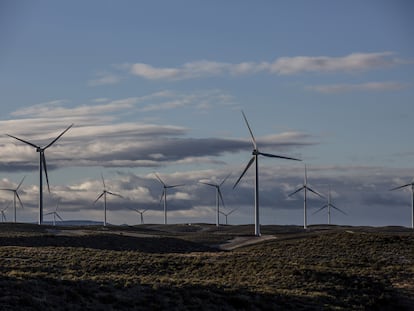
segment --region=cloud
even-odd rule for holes
[[[343,84],[325,85],[311,86],[307,89],[314,91],[321,93],[330,94],[335,93],[356,92],[365,91],[369,92],[388,91],[395,91],[403,89],[409,87],[409,84],[405,83],[393,82],[367,82],[369,83],[353,84]]]
[[[310,72],[319,73],[340,72],[349,73],[365,71],[394,66],[404,62],[395,57],[393,52],[379,52],[377,53],[352,53],[348,55],[340,57],[314,56],[281,57],[272,62],[244,62],[235,64],[231,63],[203,60],[184,63],[181,67],[155,67],[151,65],[143,63],[130,64],[126,66],[131,74],[137,76],[150,80],[177,80],[215,76],[227,74],[237,76],[241,75],[254,74],[261,72],[280,75],[289,75]]]
[[[107,85],[116,84],[120,82],[121,81],[121,77],[115,74],[110,73],[106,72],[102,72],[104,73],[100,73],[96,74],[96,78],[94,79],[89,80],[88,83],[89,86],[96,86]]]

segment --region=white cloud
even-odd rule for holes
[[[393,52],[379,52],[377,53],[352,53],[348,55],[340,57],[314,56],[281,57],[272,62],[255,62],[229,63],[203,60],[185,63],[180,67],[175,68],[169,67],[155,67],[151,65],[142,63],[130,64],[129,69],[131,74],[150,80],[177,80],[202,77],[216,76],[225,74],[238,75],[254,74],[260,72],[267,72],[272,74],[285,75],[289,75],[310,72],[324,73],[333,72],[343,72],[347,73],[358,72],[393,66],[403,63],[404,62],[395,57]]]
[[[325,85],[321,85],[306,87],[310,90],[326,94],[335,93],[353,92],[360,91],[368,91],[372,92],[383,91],[395,91],[403,89],[409,87],[409,84],[405,83],[393,82],[366,82],[368,83],[354,84],[341,84]]]
[[[88,83],[89,86],[96,86],[105,85],[116,84],[120,82],[121,81],[121,77],[117,75],[111,73],[105,72],[101,73],[96,74],[97,77],[94,79],[89,80]]]

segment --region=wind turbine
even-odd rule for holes
[[[57,212],[57,210],[59,206],[59,202],[58,202],[54,211],[52,212],[46,213],[45,216],[48,215],[52,215],[53,213],[53,226],[56,226],[56,218],[57,218],[61,221],[63,222],[64,221],[61,217]]]
[[[319,209],[315,212],[312,214],[315,214],[322,210],[326,208],[328,209],[328,225],[332,224],[331,223],[331,207],[337,210],[345,215],[347,215],[345,212],[335,206],[331,203],[331,190],[329,186],[329,188],[327,202],[327,204],[326,204]]]
[[[14,189],[10,188],[4,188],[0,189],[0,190],[9,191],[13,192],[14,194],[14,221],[16,224],[16,206],[16,198],[17,198],[19,202],[21,207],[23,208],[23,205],[19,195],[17,191],[18,191],[23,182],[25,178],[24,176],[23,178],[17,187],[17,188]]]
[[[140,217],[141,225],[144,224],[144,220],[143,215],[148,209],[143,210],[139,210],[134,208],[132,208],[132,210],[138,213],[139,215],[140,213]]]
[[[104,219],[103,226],[107,226],[106,225],[107,216],[106,218],[107,205],[107,194],[108,194],[122,198],[123,198],[121,195],[111,192],[107,190],[106,191],[106,187],[103,175],[101,173],[101,176],[104,188],[103,187],[103,191],[97,198],[94,202],[94,205],[103,195],[104,199]]]
[[[1,212],[2,222],[7,222],[7,218],[6,217],[5,212],[10,206],[10,202],[5,209],[4,207],[3,211],[2,209]]]
[[[255,138],[245,115],[242,110],[242,114],[251,136],[254,149],[253,149],[252,153],[253,157],[251,158],[246,167],[237,181],[233,187],[233,190],[237,186],[240,181],[252,164],[255,162],[255,236],[261,236],[260,230],[259,209],[259,183],[258,160],[260,155],[267,157],[301,161],[301,160],[293,158],[259,152]]]
[[[219,212],[225,216],[225,224],[228,225],[228,216],[232,214],[232,213],[238,209],[239,208],[234,208],[234,209],[227,213],[221,211]]]
[[[292,193],[287,196],[289,197],[303,190],[304,192],[304,229],[307,229],[307,191],[309,191],[317,195],[322,198],[324,198],[321,194],[309,187],[307,181],[307,168],[305,164],[305,169],[304,182],[302,186],[298,189]]]
[[[45,150],[51,146],[64,134],[74,125],[72,124],[67,128],[58,136],[51,142],[47,145],[43,147],[37,145],[30,142],[14,136],[7,134],[8,136],[20,141],[33,147],[34,147],[39,154],[39,218],[38,223],[41,224],[43,223],[43,170],[44,170],[49,193],[50,193],[50,189],[49,184],[47,170],[45,154]]]
[[[413,181],[410,183],[409,183],[389,190],[391,191],[403,188],[410,186],[411,186],[412,206],[412,229],[414,229],[414,178]]]
[[[219,219],[220,209],[219,211],[220,199],[224,207],[224,202],[221,190],[221,187],[231,174],[230,174],[226,176],[222,182],[218,184],[217,183],[213,183],[199,182],[205,185],[210,186],[216,188],[216,226],[219,227],[220,223],[219,224]]]
[[[162,184],[163,188],[163,190],[160,201],[162,201],[164,198],[164,224],[167,224],[167,189],[172,188],[183,186],[184,186],[183,184],[177,185],[167,185],[165,184],[157,173],[154,173],[159,182]]]

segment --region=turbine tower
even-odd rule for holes
[[[301,160],[293,158],[259,152],[257,144],[252,131],[245,115],[242,110],[243,117],[250,133],[252,139],[253,147],[254,148],[252,152],[253,157],[251,158],[246,167],[237,181],[233,187],[233,190],[237,186],[240,181],[252,164],[255,162],[255,236],[261,236],[260,230],[259,209],[259,174],[258,170],[259,168],[258,163],[259,155],[267,157],[284,159],[291,160],[301,161]]]
[[[167,224],[167,189],[172,188],[184,186],[183,184],[177,185],[166,185],[157,173],[154,173],[157,179],[161,184],[163,186],[163,190],[160,201],[162,201],[164,198],[163,206],[164,204],[164,224]]]
[[[13,192],[14,196],[14,201],[13,199],[14,205],[14,220],[15,224],[17,222],[16,219],[17,219],[16,214],[16,209],[17,205],[16,202],[16,198],[17,198],[19,202],[21,207],[23,208],[23,206],[22,202],[18,193],[18,191],[23,182],[25,178],[25,175],[23,178],[17,187],[17,188],[14,189],[10,188],[4,188],[0,189],[1,190]]]
[[[309,191],[313,193],[322,198],[324,198],[322,195],[308,186],[307,177],[307,168],[305,164],[305,169],[304,182],[302,186],[298,189],[292,193],[287,196],[290,197],[295,194],[303,190],[304,192],[304,229],[307,229],[307,191]]]
[[[219,212],[225,216],[225,224],[228,225],[228,216],[232,214],[232,213],[238,209],[239,208],[236,208],[230,211],[231,212],[226,213],[222,211]]]
[[[10,202],[7,206],[7,207],[2,210],[1,209],[1,214],[2,222],[7,222],[7,218],[6,217],[5,212],[10,206]]]
[[[30,142],[14,136],[7,134],[8,136],[20,141],[33,147],[34,147],[39,154],[39,218],[38,222],[40,226],[43,222],[43,170],[44,170],[49,193],[50,193],[50,189],[49,184],[47,170],[45,154],[45,150],[52,146],[53,144],[73,126],[73,123],[67,128],[58,136],[51,142],[47,145],[43,147],[37,145]]]
[[[104,199],[104,217],[103,226],[106,226],[107,220],[106,212],[107,210],[107,194],[108,194],[122,198],[124,198],[120,195],[106,190],[106,187],[103,175],[101,173],[101,176],[103,184],[103,191],[97,198],[94,202],[94,205],[103,195]]]
[[[414,228],[414,178],[413,181],[410,183],[391,189],[389,190],[391,191],[407,187],[411,186],[411,194],[412,200],[411,204],[412,210],[412,224],[411,226],[413,230]]]
[[[337,210],[345,215],[347,215],[345,212],[338,208],[334,205],[332,204],[331,195],[331,190],[329,185],[328,197],[327,200],[327,204],[326,204],[319,209],[315,212],[312,214],[315,214],[322,210],[326,208],[328,209],[328,225],[332,224],[331,223],[331,207]]]
[[[52,212],[46,213],[45,216],[48,215],[53,215],[53,226],[56,226],[56,218],[57,218],[61,221],[63,222],[64,221],[61,217],[57,212],[57,210],[59,206],[59,202],[58,202],[54,211]]]
[[[221,190],[221,187],[231,174],[230,174],[226,176],[222,182],[218,184],[217,183],[213,183],[199,182],[205,185],[210,186],[216,188],[216,225],[218,228],[220,224],[219,220],[220,208],[219,210],[220,203],[220,199],[224,207],[224,201]]]

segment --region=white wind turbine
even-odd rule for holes
[[[177,185],[167,185],[165,184],[157,173],[154,173],[157,179],[161,184],[163,186],[163,190],[160,201],[164,200],[164,224],[167,224],[167,189],[172,188],[184,186],[183,184]]]
[[[327,200],[327,204],[326,204],[312,214],[315,214],[322,210],[326,208],[328,209],[328,225],[332,224],[331,223],[331,207],[344,214],[344,215],[348,215],[345,212],[338,208],[334,205],[332,204],[331,195],[331,190],[329,185],[328,197]]]
[[[220,199],[224,207],[224,201],[221,190],[221,187],[231,174],[228,174],[221,183],[215,183],[199,182],[205,185],[210,186],[216,188],[216,225],[218,228],[220,224],[219,220],[220,208],[219,210],[220,203]]]
[[[412,229],[414,229],[414,178],[413,181],[410,183],[390,189],[390,191],[391,191],[407,187],[411,186],[411,195],[412,203],[411,201],[412,213]]]
[[[41,224],[43,223],[43,170],[44,170],[49,193],[50,193],[50,189],[49,184],[47,170],[45,154],[45,150],[51,146],[64,134],[74,125],[72,124],[67,128],[49,144],[43,147],[37,145],[12,135],[7,134],[8,136],[20,141],[33,147],[34,147],[39,154],[39,218],[38,223]]]
[[[134,208],[132,208],[132,210],[138,213],[139,215],[140,213],[140,221],[141,225],[145,223],[144,222],[143,214],[149,209],[141,210]]]
[[[13,199],[14,205],[14,221],[16,224],[16,218],[17,220],[16,213],[16,209],[17,205],[16,202],[16,198],[17,198],[19,202],[21,207],[23,208],[23,206],[22,202],[18,193],[18,191],[23,182],[25,178],[24,176],[23,178],[19,184],[15,189],[9,188],[4,188],[0,189],[1,190],[13,192],[14,196],[14,201]]]
[[[102,181],[103,183],[103,187],[104,187],[102,192],[97,198],[94,202],[94,204],[102,197],[104,197],[104,219],[103,226],[106,226],[107,220],[106,212],[107,210],[107,194],[108,194],[122,198],[124,198],[120,195],[106,190],[106,187],[103,175],[101,174]]]
[[[7,222],[7,218],[6,217],[5,212],[10,206],[10,202],[7,206],[7,207],[2,210],[1,209],[1,214],[2,222]]]
[[[45,216],[48,215],[53,215],[53,226],[56,226],[56,218],[57,218],[61,221],[63,222],[64,221],[61,217],[57,212],[59,206],[59,202],[58,202],[54,211],[52,212],[46,213]]]
[[[298,189],[287,196],[289,197],[303,190],[304,192],[304,229],[307,229],[307,191],[309,191],[315,194],[321,198],[324,198],[323,195],[322,195],[308,186],[307,177],[307,168],[305,164],[305,169],[304,182],[302,186]]]
[[[234,208],[234,209],[227,213],[226,213],[222,211],[219,212],[225,216],[225,224],[228,225],[228,216],[232,214],[232,213],[238,209],[239,208]]]
[[[247,126],[251,136],[254,149],[253,148],[252,154],[253,156],[248,163],[246,167],[239,178],[236,182],[232,189],[234,189],[247,171],[255,161],[255,236],[261,236],[260,230],[259,209],[259,183],[258,160],[260,155],[267,157],[301,161],[301,160],[293,158],[275,155],[272,154],[259,152],[255,138],[245,115],[242,110],[243,117]]]

